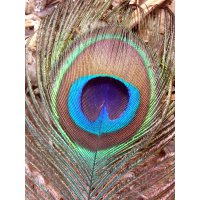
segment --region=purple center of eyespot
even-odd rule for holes
[[[87,118],[91,121],[95,121],[99,116],[102,110],[102,109],[106,109],[108,116],[111,120],[116,119],[121,115],[126,108],[129,101],[129,95],[127,87],[121,82],[113,78],[109,77],[97,77],[88,81],[86,85],[84,87],[82,92],[81,101],[81,107],[83,112]]]

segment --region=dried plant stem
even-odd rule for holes
[[[162,4],[168,0],[147,0],[142,4],[141,3],[140,7],[143,11],[142,15],[145,16],[147,15],[154,10],[154,9]],[[129,24],[129,28],[130,27],[136,26],[135,25],[140,23],[141,18],[140,14],[141,14],[137,8],[133,13],[132,15],[132,19],[135,19]]]

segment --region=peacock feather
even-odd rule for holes
[[[87,0],[71,0],[60,4],[52,13],[43,20],[37,33],[36,70],[39,95],[35,92],[28,68],[26,70],[26,79],[28,90],[26,98],[26,198],[31,200],[36,199],[54,199],[58,200],[109,199],[174,199],[174,154],[170,153],[161,157],[160,153],[174,138],[174,103],[171,99],[172,85],[174,78],[174,14],[165,6],[157,8],[147,15],[145,9],[138,5],[129,5],[129,1],[125,1],[118,6],[111,10],[111,1]]]

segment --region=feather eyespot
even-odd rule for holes
[[[149,111],[154,108],[149,104],[153,97],[152,94],[156,87],[154,83],[154,71],[150,66],[154,64],[149,53],[144,46],[145,45],[133,35],[128,32],[125,34],[119,29],[110,30],[105,28],[100,30],[89,33],[74,42],[64,56],[60,70],[56,78],[53,89],[53,93],[56,97],[52,102],[52,110],[55,111],[56,121],[67,134],[71,140],[93,151],[98,145],[98,149],[105,149],[122,143],[130,139],[137,134],[143,123]],[[99,144],[99,138],[101,138],[101,142]],[[108,100],[113,97],[112,101]]]

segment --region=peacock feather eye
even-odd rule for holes
[[[155,64],[152,60],[150,53],[148,53],[143,43],[135,36],[128,31],[117,28],[109,27],[96,30],[87,34],[73,42],[63,58],[61,66],[56,78],[53,88],[53,93],[56,97],[52,102],[52,109],[57,122],[64,132],[67,132],[70,139],[74,142],[93,151],[97,149],[106,149],[120,144],[128,140],[137,135],[139,130],[142,126],[149,112],[156,108],[152,102],[156,87],[154,80],[154,68]]]

